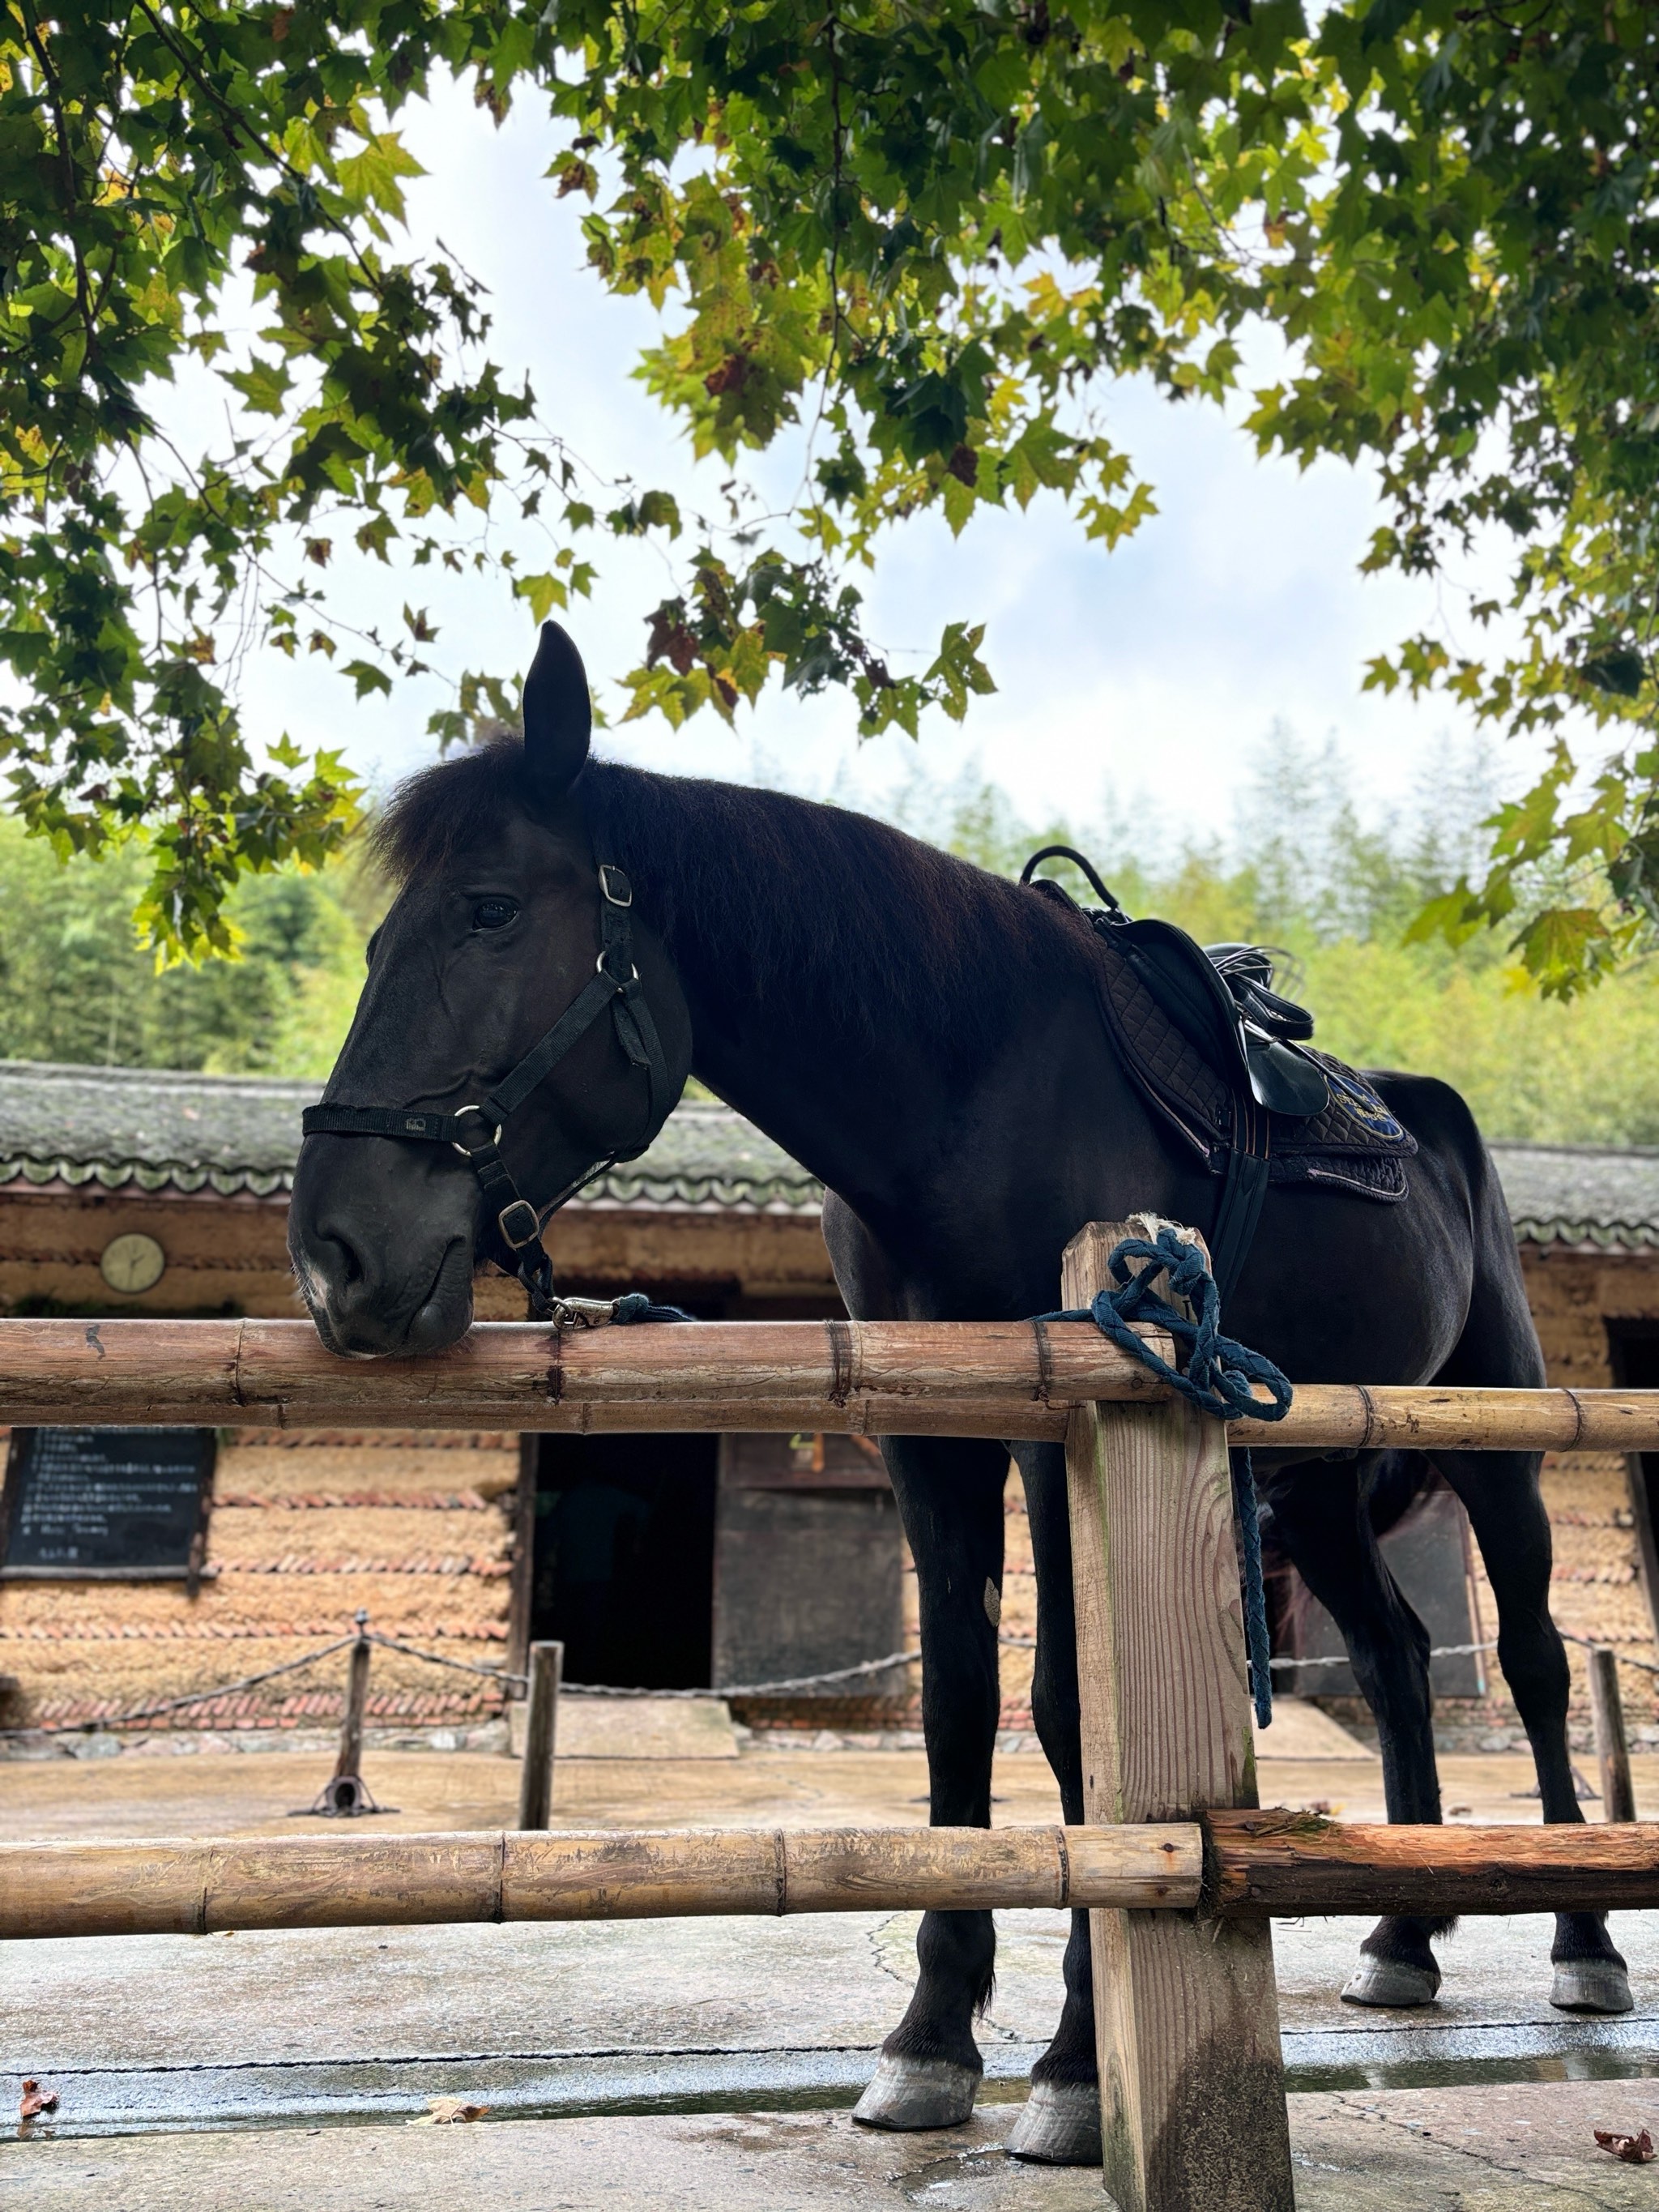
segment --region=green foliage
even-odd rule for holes
[[[1108,811],[1105,823],[1024,822],[1006,793],[973,769],[943,783],[918,762],[881,810],[907,829],[1010,877],[1040,843],[1068,842],[1091,855],[1130,911],[1167,915],[1205,941],[1250,937],[1285,948],[1286,987],[1316,1010],[1321,1044],[1358,1064],[1439,1074],[1465,1093],[1487,1134],[1554,1141],[1659,1144],[1659,975],[1650,963],[1630,963],[1595,993],[1567,1004],[1540,997],[1490,933],[1402,943],[1407,921],[1462,872],[1490,804],[1491,760],[1449,749],[1414,805],[1380,832],[1361,827],[1336,757],[1307,751],[1280,731],[1261,751],[1236,853],[1149,842],[1148,825]],[[242,957],[158,970],[132,931],[132,905],[149,864],[141,849],[62,866],[12,817],[0,817],[0,1056],[325,1078],[344,1039],[362,982],[362,948],[388,896],[359,839],[319,873],[281,870],[244,881],[226,905]],[[1049,866],[1081,899],[1092,895],[1064,866]]]
[[[1490,760],[1449,752],[1435,782],[1383,832],[1362,830],[1337,759],[1308,753],[1281,732],[1261,752],[1237,857],[1188,846],[1161,855],[1124,823],[1024,824],[1003,792],[971,772],[945,787],[915,770],[891,808],[903,824],[997,872],[1014,876],[1040,843],[1066,842],[1090,855],[1130,912],[1165,915],[1205,942],[1251,939],[1283,948],[1283,988],[1316,1012],[1319,1044],[1356,1065],[1438,1075],[1463,1093],[1488,1137],[1592,1144],[1659,1144],[1659,972],[1650,962],[1630,963],[1595,994],[1565,1003],[1540,995],[1490,933],[1474,933],[1455,948],[1442,936],[1402,943],[1404,925],[1460,872],[1489,806]],[[1093,894],[1063,863],[1044,867],[1087,904]]]
[[[319,876],[287,868],[248,878],[228,899],[223,917],[240,945],[240,957],[157,969],[154,955],[135,935],[132,914],[150,869],[150,856],[130,844],[98,862],[82,855],[63,865],[14,817],[0,816],[0,1057],[324,1077],[341,1043],[362,980],[362,944],[377,915],[382,892],[356,850]]]
[[[1562,748],[1538,787],[1500,815],[1497,849],[1433,909],[1442,931],[1500,925],[1545,990],[1568,995],[1644,942],[1659,917],[1659,765],[1651,635],[1659,530],[1659,332],[1650,276],[1659,238],[1659,15],[1646,0],[1532,0],[1523,11],[1441,0],[834,0],[828,11],[799,0],[467,0],[442,9],[373,0],[103,0],[40,16],[33,0],[0,0],[0,653],[26,691],[0,718],[20,806],[64,848],[95,851],[137,819],[154,827],[145,926],[169,951],[219,942],[218,906],[240,872],[337,848],[353,797],[331,756],[250,759],[227,674],[248,637],[335,659],[358,697],[427,665],[428,615],[406,609],[407,637],[343,638],[319,580],[341,530],[376,558],[440,568],[489,563],[538,615],[592,588],[584,533],[686,535],[682,585],[655,612],[628,711],[729,714],[775,673],[802,690],[849,684],[870,732],[989,689],[971,623],[953,623],[921,677],[895,675],[864,634],[848,567],[869,562],[887,527],[931,509],[958,532],[981,507],[1055,495],[1109,547],[1153,511],[1152,493],[1090,411],[1092,388],[1139,373],[1177,400],[1224,400],[1237,389],[1246,333],[1265,323],[1289,343],[1290,371],[1248,414],[1261,450],[1370,462],[1387,510],[1365,566],[1450,579],[1473,548],[1508,549],[1508,592],[1472,612],[1486,650],[1416,635],[1371,665],[1371,684],[1449,695],[1493,730],[1547,731]],[[489,320],[464,270],[391,252],[410,159],[392,124],[436,70],[468,74],[492,113],[527,95],[552,110],[554,189],[586,198],[589,258],[603,283],[665,310],[641,374],[702,452],[732,463],[795,434],[807,445],[804,495],[788,515],[757,520],[737,489],[725,525],[691,532],[666,494],[631,492],[605,514],[580,490],[573,459],[483,351]],[[184,375],[220,381],[240,404],[230,432],[184,453],[155,427],[155,386]],[[503,504],[541,514],[556,550],[532,574],[466,530]],[[464,670],[441,738],[511,709],[507,677]],[[262,325],[240,349],[221,326],[246,266]]]

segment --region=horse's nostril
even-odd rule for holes
[[[319,1240],[325,1249],[333,1256],[333,1264],[329,1270],[339,1289],[349,1289],[364,1279],[365,1270],[357,1249],[349,1238],[337,1230],[324,1233]]]

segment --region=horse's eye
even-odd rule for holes
[[[514,919],[519,909],[512,900],[498,897],[487,897],[476,902],[472,914],[472,927],[480,930],[494,930],[504,927]]]

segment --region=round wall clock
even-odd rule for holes
[[[146,1234],[133,1232],[117,1237],[104,1249],[100,1263],[101,1275],[111,1288],[121,1293],[136,1295],[149,1290],[159,1281],[166,1267],[166,1255],[159,1242]]]

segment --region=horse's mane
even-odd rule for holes
[[[784,793],[590,761],[578,786],[599,855],[627,869],[641,916],[659,931],[685,979],[717,1020],[726,1008],[769,1000],[781,1022],[831,1018],[873,1035],[883,1024],[899,1019],[953,1061],[973,1055],[1006,1026],[1006,992],[1040,970],[1076,969],[1087,940],[1054,903],[865,815]],[[520,744],[503,738],[422,772],[399,788],[377,827],[376,851],[398,880],[418,879],[441,866],[452,853],[490,842],[512,809],[535,810]]]

